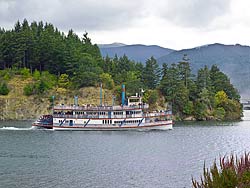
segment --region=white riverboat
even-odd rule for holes
[[[163,130],[172,129],[172,113],[170,110],[166,110],[156,111],[152,112],[148,111],[149,105],[142,102],[142,97],[137,95],[135,96],[128,97],[127,102],[125,102],[125,88],[123,85],[122,101],[122,105],[105,106],[100,104],[100,106],[89,106],[91,105],[80,106],[76,104],[70,106],[68,105],[60,105],[54,106],[53,115],[53,129],[56,130],[121,130],[131,130],[152,129],[156,129]]]

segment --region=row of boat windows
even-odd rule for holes
[[[122,112],[116,111],[118,112],[113,112],[114,115],[123,115],[123,112]]]
[[[59,120],[59,123],[63,123],[61,122],[65,123],[69,123],[69,121],[68,120],[64,121],[65,120]]]
[[[103,120],[103,124],[112,124],[112,120]]]
[[[140,123],[140,120],[133,120],[129,121],[124,121],[126,122],[122,121],[114,121],[114,124],[120,124],[124,123],[129,124],[135,124]],[[103,120],[102,123],[105,124],[112,124],[112,120]]]
[[[126,123],[138,123],[142,120],[132,120],[130,121],[124,121],[126,122],[122,121],[114,121],[115,124],[118,124],[123,122]],[[103,120],[102,123],[105,124],[112,124],[112,120]],[[66,120],[59,120],[59,123],[63,123],[61,122],[65,123],[69,123],[69,121],[68,120],[64,121]],[[86,121],[83,122],[86,123]]]
[[[122,121],[114,121],[115,124],[120,124],[124,123],[129,124],[135,124],[140,123],[140,120],[133,120],[129,121],[124,121],[126,122]]]
[[[126,114],[129,115],[136,114],[140,114],[142,112],[140,111],[126,111]]]

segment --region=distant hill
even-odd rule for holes
[[[122,57],[125,53],[127,57],[128,55],[128,58],[137,62],[141,62],[143,63],[152,56],[154,56],[156,59],[164,55],[166,55],[174,51],[174,50],[166,48],[161,47],[156,45],[150,45],[150,46],[138,44],[134,45],[126,45],[119,43],[112,43],[114,44],[102,45],[104,44],[98,45],[100,49],[102,56],[104,57],[108,55],[110,57],[114,57],[116,53],[118,57]]]
[[[116,43],[108,44],[98,44],[99,48],[108,48],[117,47],[126,46],[126,44],[120,43],[114,42]]]
[[[205,65],[211,66],[212,64],[216,64],[220,69],[230,77],[232,82],[236,88],[240,91],[242,98],[250,98],[250,46],[243,46],[238,44],[234,45],[226,45],[215,43],[217,44],[212,44],[198,47],[190,49],[186,49],[178,51],[175,51],[171,53],[161,57],[157,59],[158,63],[161,64],[165,62],[169,64],[178,62],[182,60],[184,54],[187,54],[190,63],[193,70],[196,73],[197,70]]]

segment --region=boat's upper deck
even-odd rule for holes
[[[68,105],[60,105],[54,106],[54,111],[70,110],[73,111],[94,111],[98,112],[103,111],[122,111],[131,110],[144,109],[148,109],[149,107],[149,105],[147,104],[141,104],[141,105],[119,106],[96,106],[86,105],[82,106]]]

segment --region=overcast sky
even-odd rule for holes
[[[87,31],[93,43],[103,44],[108,43],[119,42],[127,44],[137,44],[158,45],[169,48],[178,49],[189,48],[202,45],[214,43],[235,44],[237,43],[245,45],[250,45],[250,0],[104,0],[6,0],[0,0],[0,26],[8,29],[12,28],[17,20],[22,21],[25,17],[29,22],[36,21],[40,21],[49,22],[61,30],[65,32],[72,28],[81,37],[83,32]]]

